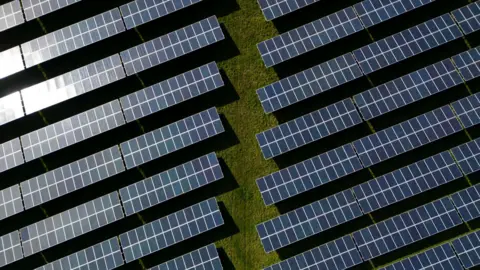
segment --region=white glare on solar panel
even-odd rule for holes
[[[211,91],[225,85],[217,67],[215,61],[208,64],[179,75],[136,92],[121,98],[120,99],[127,123],[162,110]]]
[[[0,173],[25,163],[21,147],[20,140],[17,138],[10,141],[0,144]]]
[[[30,114],[59,103],[91,91],[121,79],[125,77],[125,75],[119,55],[116,54],[88,65],[38,84],[25,89],[21,91],[22,98],[24,103],[26,114]]]
[[[66,211],[20,229],[23,250],[26,257],[77,237],[114,222],[124,217],[122,208],[117,191],[96,199]]]
[[[26,67],[28,68],[76,50],[115,35],[126,30],[122,20],[119,9],[116,8],[74,24],[25,43],[21,45]]]
[[[118,239],[115,237],[72,254],[38,268],[34,270],[76,270],[80,269],[85,270],[107,270],[114,269],[124,264],[124,262]]]
[[[124,51],[120,53],[123,62],[128,76],[161,64],[212,44],[224,39],[225,38],[216,16],[213,16],[165,35]]]
[[[23,7],[27,21],[32,20],[65,7],[81,1],[82,0],[22,0]]]
[[[120,235],[121,244],[125,257],[127,263],[155,252],[223,225],[224,221],[215,198],[212,198],[184,209],[152,222]]]
[[[0,237],[0,268],[6,265],[16,261],[22,259],[23,257],[22,249],[20,241],[19,232],[15,230],[14,232],[4,235]]]
[[[219,270],[223,269],[215,244],[211,244],[171,260],[149,269],[150,270],[187,270],[200,269]]]
[[[449,14],[445,14],[438,17],[403,31],[354,51],[353,53],[364,73],[368,74],[403,60],[431,49],[458,38],[462,36],[462,33]]]
[[[480,170],[480,138],[469,142],[465,144],[459,146],[452,149],[452,152],[455,158],[463,172],[466,175],[473,173]]]
[[[451,61],[447,59],[427,67],[426,67],[386,83],[366,91],[354,96],[354,99],[361,112],[364,119],[368,120],[402,107],[438,93],[459,84],[464,83]]]
[[[480,29],[480,2],[477,1],[473,3],[458,9],[452,12],[452,14],[460,26],[462,30],[465,34],[469,34],[476,31]]]
[[[125,169],[118,146],[113,147],[79,160],[36,177],[21,183],[23,199],[26,210],[34,207],[98,182],[124,171]]]
[[[469,188],[460,191],[451,195],[452,200],[458,211],[463,220],[467,222],[477,218],[480,216],[480,208],[479,210],[480,202],[480,185],[476,185]]]
[[[467,128],[474,126],[480,123],[480,93],[476,93],[478,94],[471,95],[463,99],[457,101],[451,104],[454,110],[464,127]]]
[[[282,16],[309,5],[320,0],[257,0],[260,7],[264,15],[266,20],[269,21]]]
[[[0,52],[0,79],[6,77],[23,70],[25,69],[22,57],[22,54],[19,46],[17,46],[2,52]]]
[[[467,81],[471,80],[480,76],[480,47],[477,47],[470,50],[457,55],[452,57],[452,59],[459,70],[463,78]]]
[[[2,98],[0,98],[0,125],[2,125],[20,118],[24,116],[25,116],[23,109],[22,101],[21,99],[20,92],[16,92],[14,93],[9,95]]]
[[[0,6],[0,32],[18,25],[24,23],[25,21],[19,0],[17,0],[4,4]]]
[[[24,209],[19,185],[15,185],[0,191],[0,220],[7,218],[23,211]]]
[[[457,254],[461,262],[466,269],[470,269],[480,264],[480,231],[474,232],[454,240],[452,243],[453,247]]]

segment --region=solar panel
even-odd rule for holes
[[[258,95],[263,108],[266,113],[270,113],[331,89],[355,79],[364,76],[351,53],[346,54],[281,80],[257,90]]]
[[[19,46],[17,46],[2,52],[0,52],[0,79],[6,77],[23,70],[25,69],[22,57],[22,54]]]
[[[21,91],[22,98],[24,103],[26,114],[30,114],[59,103],[91,91],[121,79],[125,77],[125,75],[119,55],[117,54],[88,65],[35,85]]]
[[[128,76],[142,71],[166,62],[215,43],[225,38],[216,16],[213,16],[165,35],[124,51],[120,53],[126,72]]]
[[[393,80],[354,96],[354,99],[361,112],[364,119],[368,120],[405,106],[443,91],[456,85],[462,84],[463,81],[451,61],[447,59]]]
[[[257,0],[266,20],[269,21],[282,16],[309,5],[320,0]]]
[[[114,269],[124,264],[124,262],[118,239],[115,237],[110,239],[60,259],[35,269],[36,270],[75,270],[80,269],[91,270],[98,269],[107,270]]]
[[[452,103],[452,106],[455,112],[458,116],[461,122],[465,128],[468,128],[476,125],[480,123],[480,93],[476,93],[478,94],[471,95],[467,97]]]
[[[215,61],[208,64],[179,75],[136,92],[120,98],[121,103],[127,122],[130,122],[178,104],[216,89],[224,85],[224,83]]]
[[[103,13],[50,33],[25,43],[21,45],[26,67],[30,67],[44,62],[79,49],[125,31],[125,29],[119,9],[116,8]]]
[[[446,43],[462,36],[462,33],[448,13],[398,33],[374,43],[368,45],[354,51],[353,53],[364,73],[368,74],[388,66]]]
[[[124,215],[117,191],[109,194],[88,202],[66,211],[20,229],[20,232],[24,254],[26,257],[39,252],[87,233],[123,218]]]
[[[414,209],[368,227],[353,233],[353,237],[361,253],[364,260],[369,260],[433,235],[463,223],[449,198],[443,198],[441,199],[421,206]]]
[[[21,24],[25,22],[19,0],[15,0],[7,3],[0,6],[0,32],[11,28]]]
[[[14,231],[14,232],[4,235],[0,237],[0,268],[6,265],[21,259],[23,258],[22,248],[21,246],[20,239],[18,231]]]
[[[155,252],[205,232],[211,230],[224,224],[224,221],[215,198],[211,198],[202,202],[189,207],[142,226],[120,235],[121,244],[125,257],[127,263]]]
[[[471,268],[480,264],[480,231],[474,232],[459,238],[452,241],[452,244],[463,266],[467,269]]]
[[[19,92],[13,92],[15,93],[9,95],[2,98],[0,98],[0,125],[2,125],[20,118],[24,116],[25,115],[23,109],[21,97]]]
[[[263,270],[283,270],[300,269],[298,270],[315,269],[344,270],[359,264],[363,262],[358,250],[355,245],[350,235],[348,235],[325,244],[300,254],[266,268]]]
[[[413,256],[404,259],[388,266],[380,269],[381,270],[392,270],[415,269],[442,269],[459,270],[463,270],[459,260],[455,254],[450,244],[446,243],[446,244],[432,248]]]
[[[333,134],[339,132],[362,122],[361,117],[351,99],[346,99],[306,115],[300,117],[263,132],[256,135],[261,150],[265,159],[268,159],[290,151]]]
[[[264,177],[257,179],[257,184],[261,193],[264,203],[268,206],[327,183],[362,169],[363,168],[351,144],[347,144],[340,147],[312,158],[296,164]]]
[[[351,6],[342,10],[287,32],[268,40],[261,42],[257,46],[266,67],[270,67],[330,43],[360,31],[364,29],[360,21]]]
[[[375,133],[353,142],[353,144],[364,166],[368,167],[414,149],[445,137],[462,130],[460,123],[449,106],[447,105],[388,128]]]
[[[460,191],[451,195],[453,202],[461,216],[463,220],[467,222],[477,218],[480,216],[480,211],[479,207],[480,203],[480,186],[476,185]]]
[[[456,10],[452,12],[452,14],[460,26],[460,27],[465,34],[469,34],[476,31],[480,29],[480,3],[477,1]]]
[[[82,0],[22,0],[23,7],[27,21],[37,18],[50,13],[58,10],[65,7],[81,1]]]
[[[463,176],[449,152],[446,151],[441,153],[386,174],[352,188],[364,213],[368,213],[406,199],[450,182]]]
[[[480,138],[475,140],[474,140],[467,143],[459,146],[452,149],[452,152],[457,162],[465,175],[473,173],[480,170]]]
[[[6,218],[14,215],[23,211],[24,207],[22,203],[22,199],[19,185],[15,185],[8,188],[4,189],[0,191],[0,221]]]
[[[96,183],[124,171],[125,169],[119,147],[115,146],[97,153],[46,173],[25,181],[20,184],[22,191],[23,199],[26,209],[29,209]]]
[[[359,217],[363,214],[355,198],[350,190],[346,190],[292,211],[257,225],[257,231],[265,251],[268,253],[304,239]]]
[[[453,56],[452,59],[455,64],[460,72],[463,78],[468,81],[477,77],[480,76],[480,69],[479,65],[480,59],[480,46],[475,48],[457,55]]]
[[[223,269],[215,244],[211,244],[201,248],[194,251],[171,260],[167,262],[161,264],[149,269],[152,270],[173,270],[186,269],[184,270],[193,269],[202,269],[219,270]]]
[[[186,147],[204,140],[224,132],[224,128],[216,108],[212,108],[186,118],[125,142],[121,144],[121,149],[128,169],[135,167]]]
[[[13,140],[0,144],[0,173],[10,169],[18,166],[24,163],[24,159],[23,154],[21,148],[20,140],[17,138],[13,139]]]
[[[215,153],[211,153],[196,159],[188,162],[163,172],[147,179],[123,188],[119,191],[126,215],[127,216],[137,213],[143,210],[166,201],[223,178],[223,174],[219,162]]]

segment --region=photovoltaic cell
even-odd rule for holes
[[[349,53],[331,60],[281,80],[257,90],[259,98],[265,112],[270,113],[333,88],[363,76],[361,71],[351,53]]]
[[[128,76],[142,71],[166,62],[215,43],[225,38],[216,16],[213,16],[188,26],[165,35],[124,51],[120,53],[123,62]]]
[[[21,229],[20,232],[24,254],[26,257],[77,237],[114,222],[124,217],[121,204],[117,192],[114,192],[96,199],[38,222],[30,225]]]
[[[126,30],[119,10],[116,8],[103,13],[61,29],[25,43],[21,45],[26,67],[28,68],[84,47],[117,34]]]
[[[461,122],[465,128],[468,128],[476,125],[480,123],[480,93],[476,93],[478,94],[471,95],[467,97],[457,101],[451,104],[455,112],[458,116]]]
[[[365,261],[387,253],[438,233],[463,223],[449,198],[443,198],[441,199],[421,206],[414,209],[368,227],[353,233],[353,236],[362,256]]]
[[[460,26],[462,30],[465,34],[469,34],[476,31],[480,29],[480,2],[477,1],[458,9],[452,12],[452,14]]]
[[[125,75],[119,55],[117,54],[106,58],[49,80],[22,90],[21,93],[25,108],[26,114],[30,114],[59,103],[91,91],[121,79],[125,77]]]
[[[461,124],[457,119],[450,107],[447,105],[388,128],[375,133],[353,142],[353,144],[364,166],[368,167],[414,149],[445,137],[462,130]]]
[[[155,252],[223,225],[224,221],[215,198],[212,198],[184,209],[152,222],[120,235],[121,244],[125,257],[127,263]]]
[[[0,221],[6,218],[14,215],[23,211],[24,209],[19,185],[15,185],[0,191]]]
[[[328,136],[346,129],[362,122],[361,117],[351,99],[346,99],[339,102],[298,118],[256,135],[260,147],[265,159],[269,159],[284,153],[295,149]]]
[[[2,125],[20,118],[24,116],[25,116],[23,109],[23,107],[21,97],[19,92],[13,92],[15,93],[9,95],[2,98],[0,98],[0,125]]]
[[[469,269],[480,264],[480,232],[478,231],[469,234],[454,240],[452,243],[453,247],[457,254],[463,266],[467,269]]]
[[[25,69],[22,57],[22,54],[19,46],[17,46],[2,52],[0,52],[0,79],[7,77],[13,74],[23,70]]]
[[[257,0],[266,20],[269,21],[282,16],[309,5],[320,0]]]
[[[355,33],[364,29],[360,21],[356,15],[352,7],[347,8],[287,32],[268,40],[261,42],[257,46],[266,67],[270,67],[307,52]]]
[[[459,70],[463,78],[468,81],[477,77],[480,76],[480,46],[470,50],[452,57],[452,59]]]
[[[268,206],[327,183],[362,169],[363,168],[351,144],[348,144],[335,149],[291,166],[257,180],[257,184],[261,193],[264,203]]]
[[[266,268],[263,270],[287,270],[296,269],[300,270],[315,269],[344,270],[359,264],[363,262],[358,250],[355,245],[351,237],[348,235],[310,250],[273,265]]]
[[[196,159],[188,162],[154,176],[121,189],[120,192],[121,199],[127,216],[137,213],[143,210],[166,201],[223,178],[223,174],[219,162],[215,153],[211,153]]]
[[[466,175],[473,173],[480,170],[480,138],[475,140],[474,140],[467,143],[459,146],[452,149],[452,152],[455,158],[463,172]]]
[[[448,13],[403,31],[354,51],[353,53],[364,73],[368,74],[403,60],[431,49],[458,38],[463,34]]]
[[[364,213],[368,213],[395,203],[429,190],[433,189],[463,176],[449,152],[446,151],[441,153],[386,174],[352,188]]]
[[[4,235],[0,237],[0,268],[6,265],[21,259],[23,258],[22,248],[21,246],[20,239],[18,231],[14,231],[14,232]]]
[[[2,5],[0,5],[0,32],[16,26],[25,22],[19,0],[15,0]]]
[[[257,225],[257,230],[263,246],[267,253],[281,248],[349,221],[363,215],[363,214],[355,198],[350,190],[346,190],[292,211],[265,222]]]
[[[25,163],[21,147],[20,139],[16,138],[12,140],[1,144],[0,145],[0,173]]]
[[[27,21],[29,21],[47,14],[58,10],[65,7],[81,1],[82,0],[22,0],[23,7]]]
[[[224,83],[215,61],[208,64],[179,75],[136,92],[120,98],[120,100],[127,122],[130,122],[178,104],[216,89],[224,85]]]
[[[186,147],[224,132],[224,128],[217,110],[214,107],[207,110],[186,118],[125,142],[121,144],[121,149],[128,169],[135,167]]]
[[[161,264],[149,269],[152,270],[187,270],[200,269],[221,270],[223,269],[215,244],[211,244],[201,248],[194,251],[171,260],[167,262]]]
[[[463,81],[450,60],[447,59],[427,67],[426,67],[386,83],[366,91],[354,96],[354,99],[361,112],[364,119],[368,120],[387,113],[394,110],[441,92],[456,85],[462,84]]]
[[[22,191],[23,199],[26,209],[29,209],[88,186],[96,183],[124,171],[125,169],[118,145],[110,148],[51,171],[23,182],[20,184]]]
[[[453,202],[461,216],[463,220],[467,222],[477,218],[480,216],[480,208],[479,210],[480,202],[480,185],[476,185],[469,188],[460,191],[451,195]]]

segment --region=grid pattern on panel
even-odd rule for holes
[[[142,181],[136,183],[121,189],[120,192],[121,199],[127,216],[137,213],[143,210],[166,201],[223,178],[223,174],[219,162],[215,153],[211,153],[168,170]]]
[[[210,230],[223,225],[224,221],[215,198],[212,198],[172,214],[120,235],[121,244],[125,257],[127,263],[152,253]]]
[[[7,4],[0,5],[0,32],[16,26],[25,22],[21,7],[20,2],[19,0],[14,0],[14,1],[6,3]]]
[[[23,199],[26,210],[70,193],[103,180],[109,177],[117,174],[125,170],[120,151],[117,145],[113,147],[102,151],[46,173],[21,183]]]
[[[465,128],[468,128],[476,125],[480,123],[480,93],[476,93],[478,94],[471,95],[467,97],[457,101],[451,104],[455,112],[458,116],[461,122]]]
[[[0,125],[2,125],[20,118],[24,116],[24,114],[23,107],[19,91],[14,93],[0,99]]]
[[[120,99],[127,123],[162,110],[211,91],[224,85],[224,83],[217,66],[215,62],[213,62],[179,75],[136,92],[121,98]]]
[[[290,212],[265,222],[257,225],[257,231],[260,237],[263,246],[266,252],[270,252],[281,248],[346,222],[356,218],[363,214],[355,198],[350,190],[346,190]]]
[[[165,16],[169,14],[187,7],[194,4],[203,1],[201,0],[163,0],[157,1],[139,0],[135,0],[120,7],[121,12],[126,25],[128,30],[148,22]]]
[[[365,74],[368,74],[428,50],[453,40],[462,36],[461,31],[448,13],[393,35],[377,42],[373,43],[354,51],[353,53],[358,61],[360,66]]]
[[[480,138],[475,140],[474,140],[459,146],[452,149],[452,152],[455,158],[463,172],[466,175],[473,173],[480,170]]]
[[[122,32],[126,30],[119,10],[116,8],[74,24],[25,43],[21,45],[26,67],[28,68],[41,63],[79,49]]]
[[[469,234],[454,240],[452,243],[453,247],[457,254],[461,262],[466,269],[469,269],[475,266],[480,265],[480,232],[478,231]]]
[[[363,262],[358,250],[356,247],[354,242],[349,235],[343,237],[310,250],[290,258],[286,260],[266,268],[263,270],[285,270],[296,269],[300,270],[315,269],[344,270],[354,266]]]
[[[24,103],[26,113],[30,114],[59,103],[91,91],[126,77],[124,71],[119,55],[117,54],[88,65],[38,84],[25,89],[21,91],[22,99]]]
[[[368,120],[402,107],[433,95],[464,82],[449,59],[447,59],[411,73],[386,83],[366,91],[354,96],[354,99],[361,112],[364,119]]]
[[[23,258],[22,248],[18,231],[14,231],[14,232],[4,235],[0,237],[0,268],[6,265],[21,259]]]
[[[362,256],[363,260],[368,260],[410,244],[438,233],[463,223],[449,197],[441,199],[421,206],[414,209],[391,218],[353,233],[353,236]]]
[[[23,228],[20,231],[22,242],[23,250],[26,257],[44,250],[99,228],[123,218],[124,216],[121,204],[117,192],[114,192],[86,203]]]
[[[19,185],[15,185],[0,191],[0,220],[7,218],[23,211],[24,209]]]
[[[224,132],[224,128],[217,110],[214,107],[207,110],[161,128],[125,142],[121,144],[121,149],[128,169],[132,168],[191,145],[209,138]]]
[[[452,57],[452,59],[459,70],[463,78],[467,81],[475,78],[480,76],[480,46],[459,54]]]
[[[276,203],[304,192],[362,169],[363,168],[351,144],[348,144],[335,149],[291,166],[256,180],[263,199],[266,206]]]
[[[355,148],[364,166],[367,167],[404,153],[462,130],[462,127],[450,107],[447,105],[388,128],[353,142]]]
[[[25,69],[23,61],[22,54],[20,48],[20,46],[17,46],[10,49],[0,52],[0,79],[6,77],[23,70]]]
[[[369,213],[379,209],[440,186],[463,176],[451,155],[447,152],[441,153],[386,174],[352,188],[364,213]]]
[[[451,195],[452,200],[458,211],[463,220],[467,222],[475,219],[480,216],[480,185],[476,185],[469,188],[460,191]]]
[[[82,0],[22,0],[24,10],[27,21],[37,18],[65,7],[81,1]]]
[[[150,41],[124,51],[120,53],[127,75],[131,75],[161,64],[217,42],[225,38],[216,16],[213,16]]]
[[[318,94],[326,91],[355,79],[364,76],[351,53],[349,53],[331,60],[281,80],[257,90],[257,92],[263,108],[266,113],[270,113]]]
[[[287,14],[319,1],[320,0],[257,0],[266,20],[269,21]]]
[[[452,14],[458,23],[465,34],[469,34],[476,31],[480,29],[480,2],[477,1],[458,9],[452,12]]]
[[[362,119],[351,99],[346,99],[339,102],[298,118],[256,135],[260,147],[265,159],[269,159],[284,153],[300,147],[348,128],[361,123]]]
[[[257,46],[266,67],[270,67],[307,52],[350,35],[359,31],[363,30],[363,26],[351,6],[335,13],[287,32],[268,40],[261,42]]]
[[[114,269],[124,264],[124,262],[118,239],[115,237],[80,251],[67,256],[43,266],[35,269],[36,270],[76,270],[80,269],[89,270],[98,269],[107,270]]]
[[[223,269],[215,244],[211,244],[171,260],[149,269],[150,270],[175,270],[180,269],[185,270],[202,269],[219,270]]]
[[[17,138],[10,141],[0,144],[0,172],[2,172],[23,164],[25,162],[21,148],[20,139]]]

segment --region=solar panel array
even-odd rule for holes
[[[476,47],[468,51],[459,54],[452,57],[453,61],[459,70],[463,78],[467,81],[480,76],[480,69],[479,65],[480,57],[480,47]]]
[[[219,270],[223,269],[215,244],[211,244],[171,260],[149,269],[150,270],[169,270],[186,269],[184,270],[193,269],[204,269]]]
[[[15,261],[19,260],[23,258],[22,248],[18,231],[17,231],[4,235],[0,237],[0,268]]]
[[[25,20],[23,16],[21,7],[20,2],[19,0],[16,0],[0,5],[0,32],[6,30],[23,23],[25,22]]]
[[[469,128],[476,125],[480,123],[480,93],[472,95],[452,103],[452,106],[455,112],[458,116],[462,124],[465,128]]]
[[[462,30],[465,34],[469,34],[476,31],[480,29],[480,3],[477,1],[456,10],[452,12],[452,14],[460,26]]]
[[[480,245],[477,244],[480,242],[480,232],[478,231],[469,234],[454,240],[452,243],[453,247],[457,254],[463,266],[467,269],[471,268],[480,264]]]
[[[25,68],[23,63],[22,54],[19,46],[15,46],[10,49],[0,52],[0,63],[2,63],[0,66],[0,79],[4,78],[20,71],[24,70]]]
[[[4,189],[0,191],[0,220],[7,218],[23,211],[24,209],[19,185],[15,185],[8,188]]]
[[[21,99],[19,91],[11,94],[0,99],[0,125],[2,125],[20,118],[24,116],[23,108]]]
[[[320,0],[258,0],[261,9],[265,17],[268,21],[282,16],[309,5]]]
[[[20,140],[17,138],[1,144],[0,145],[0,173],[20,165],[24,163],[24,158],[22,153],[21,148]]]
[[[81,1],[82,0],[22,0],[23,7],[27,21],[40,17],[68,6]]]
[[[467,222],[477,218],[480,216],[480,208],[479,210],[480,202],[480,186],[476,185],[460,191],[452,195],[451,196],[453,202],[461,216],[463,220]]]
[[[480,138],[475,140],[474,140],[467,143],[459,146],[452,149],[452,152],[457,162],[465,175],[473,173],[480,170]]]

